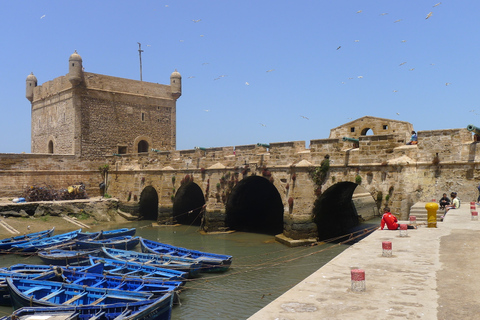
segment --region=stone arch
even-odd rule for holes
[[[367,127],[367,128],[362,129],[361,134],[362,136],[373,135],[375,134],[371,128]]]
[[[313,212],[314,217],[314,221],[317,226],[318,234],[318,238],[321,240],[332,239],[347,234],[354,228],[359,225],[359,217],[352,199],[352,196],[358,184],[351,182],[340,182],[333,185],[326,190],[315,200]]]
[[[202,220],[202,216],[203,208],[205,204],[205,198],[203,192],[199,186],[192,181],[187,181],[181,185],[175,195],[173,207],[173,218],[179,223],[187,225],[193,225],[200,226]]]
[[[158,215],[158,205],[159,201],[158,198],[158,194],[155,188],[151,186],[146,186],[142,191],[140,195],[139,206],[139,210],[140,216],[147,220],[153,220],[157,221]]]
[[[140,153],[149,152],[150,149],[149,149],[152,144],[152,140],[150,137],[142,135],[143,136],[138,136],[134,141],[134,148],[136,149],[137,153]]]
[[[256,176],[250,176],[242,180],[234,187],[226,205],[226,224],[230,229],[276,235],[283,232],[283,222],[284,206],[280,194],[273,184],[267,178]]]

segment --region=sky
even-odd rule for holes
[[[480,43],[478,39],[480,30],[480,0],[364,0],[187,0],[127,1],[123,0],[33,1],[1,0],[0,39],[0,153],[30,153],[30,103],[25,97],[25,79],[32,71],[37,78],[38,85],[68,73],[68,58],[76,50],[82,56],[84,71],[131,79],[140,79],[138,41],[142,46],[143,81],[170,84],[170,74],[176,69],[182,76],[182,95],[177,102],[177,150],[184,150],[199,147],[220,147],[304,140],[307,148],[311,140],[328,138],[331,129],[364,116],[371,116],[411,122],[415,131],[462,128],[472,124],[480,127]]]

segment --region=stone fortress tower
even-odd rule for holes
[[[69,73],[65,76],[60,76],[37,87],[37,77],[32,74],[28,75],[26,81],[26,97],[31,103],[31,153],[69,154],[84,158],[97,158],[115,154],[128,154],[148,152],[152,149],[165,151],[176,149],[176,101],[181,95],[181,74],[175,70],[170,76],[170,85],[165,85],[84,72],[80,55],[76,51],[69,57]]]

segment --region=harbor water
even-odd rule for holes
[[[260,234],[239,232],[209,235],[201,234],[196,226],[152,226],[151,222],[145,221],[123,224],[121,227],[136,227],[138,236],[153,240],[187,248],[234,256],[231,268],[227,272],[204,274],[187,282],[185,288],[180,295],[181,304],[174,306],[171,319],[246,319],[325,264],[348,247],[347,245],[331,244],[324,244],[291,248],[276,242],[273,236]],[[35,256],[29,257],[11,254],[1,255],[0,268],[19,263],[36,264],[42,264],[41,260]],[[0,307],[0,316],[8,315],[13,310],[9,307]],[[116,229],[120,226],[112,224],[111,226],[101,225],[104,230]],[[87,231],[100,231],[97,226]]]

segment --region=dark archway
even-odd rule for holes
[[[157,221],[158,215],[158,194],[155,188],[151,186],[146,186],[143,190],[140,195],[139,207],[139,211],[140,215],[143,219],[149,220],[153,220]]]
[[[370,128],[365,128],[361,131],[361,135],[364,136],[374,135],[374,133],[372,129]]]
[[[357,184],[350,182],[340,182],[330,187],[317,198],[315,202],[313,211],[314,215],[314,220],[317,226],[319,239],[322,240],[330,239],[345,235],[359,225],[359,218],[354,204],[352,200],[352,196],[357,186]]]
[[[144,153],[149,151],[149,145],[147,141],[143,140],[141,140],[138,144],[138,153]]]
[[[187,225],[193,225],[200,226],[202,218],[201,214],[202,208],[205,204],[205,198],[201,189],[196,183],[190,181],[181,185],[176,194],[173,206],[173,216],[175,220],[179,223]]]
[[[54,152],[54,145],[52,140],[51,139],[48,143],[48,153],[53,154]]]
[[[274,185],[265,178],[257,176],[251,176],[242,180],[234,187],[226,205],[226,224],[230,229],[268,234],[278,234],[283,232],[283,218],[284,208],[281,197]]]

